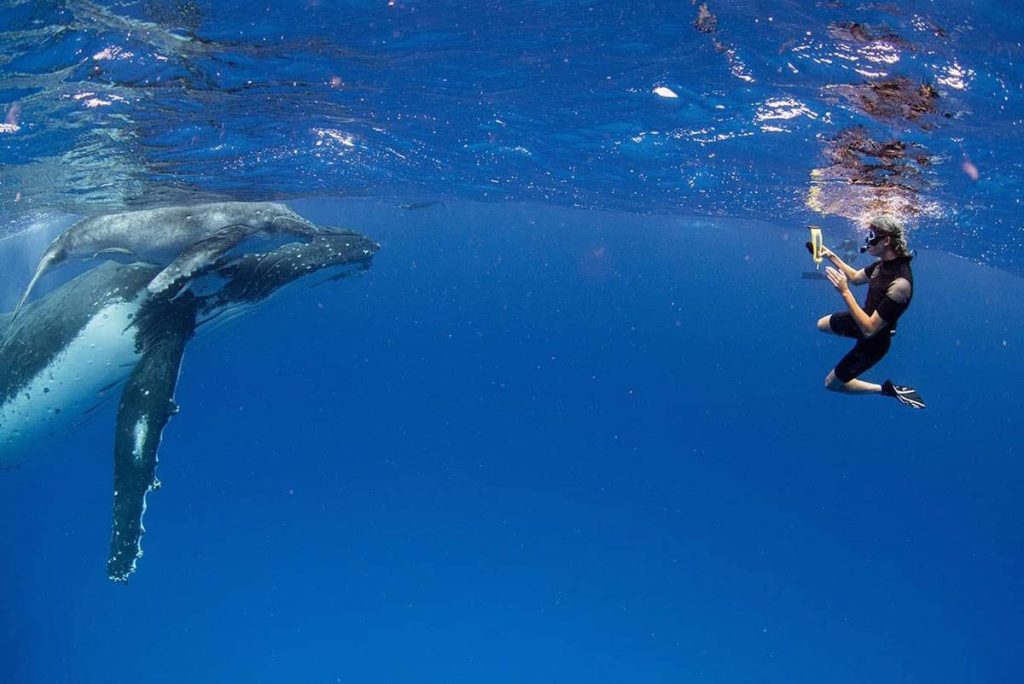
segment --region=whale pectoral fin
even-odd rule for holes
[[[182,280],[198,275],[212,267],[220,256],[228,252],[242,242],[254,232],[246,225],[237,224],[226,227],[209,237],[194,243],[186,248],[149,283],[148,290],[153,294],[163,293]]]
[[[110,580],[126,582],[135,569],[137,559],[142,556],[141,539],[145,531],[143,524],[147,494],[160,486],[156,476],[157,454],[163,430],[171,416],[178,411],[173,398],[185,345],[194,331],[196,311],[194,299],[154,318],[153,325],[145,329],[142,356],[126,383],[119,408],[115,435],[113,516],[108,573]]]

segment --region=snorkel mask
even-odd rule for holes
[[[873,227],[865,238],[865,245],[859,248],[859,252],[862,254],[868,251],[869,248],[876,245],[885,237],[887,237],[887,233],[881,232],[877,232]]]

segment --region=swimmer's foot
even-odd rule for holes
[[[882,385],[881,394],[895,398],[902,404],[909,407],[917,409],[925,409],[925,404],[919,393],[914,389],[910,387],[898,385],[894,385],[891,380],[886,380]]]

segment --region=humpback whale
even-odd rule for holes
[[[220,202],[190,206],[167,207],[91,217],[73,224],[52,241],[44,253],[13,314],[17,316],[40,278],[55,266],[73,258],[87,259],[117,257],[148,262],[165,267],[153,276],[147,286],[151,293],[160,293],[210,266],[217,257],[234,249],[250,237],[292,235],[311,240],[320,230],[283,204],[264,202]]]
[[[379,245],[354,231],[320,232],[308,242],[286,243],[268,252],[219,256],[201,276],[176,293],[150,291],[148,285],[161,268],[147,263],[104,262],[52,292],[26,305],[20,316],[0,315],[0,469],[14,465],[41,441],[72,429],[115,389],[123,384],[115,427],[113,509],[108,576],[116,582],[127,582],[142,554],[143,517],[147,494],[160,486],[156,477],[157,453],[164,426],[178,409],[173,397],[186,343],[197,333],[264,301],[286,286],[316,274],[333,280],[367,270]]]

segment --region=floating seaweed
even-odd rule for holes
[[[908,41],[884,27],[875,27],[857,22],[832,22],[828,28],[829,34],[833,39],[856,44],[867,45],[882,43],[909,50],[913,49],[912,44]]]
[[[907,143],[900,140],[877,141],[871,138],[863,127],[854,127],[841,132],[827,143],[823,151],[825,158],[830,162],[828,175],[834,178],[844,178],[849,184],[867,185],[880,188],[891,187],[902,187],[915,192],[926,189],[929,185],[922,171],[932,163],[924,147],[916,143]]]
[[[706,33],[712,33],[716,31],[717,27],[717,18],[712,14],[708,8],[707,3],[702,3],[698,8],[697,18],[693,22],[694,27],[700,31]]]
[[[896,77],[888,80],[858,84],[829,85],[827,89],[837,93],[856,108],[874,118],[888,121],[900,119],[916,123],[925,116],[936,112],[939,93],[930,83],[918,83],[906,77]],[[925,124],[919,124],[926,128],[931,127]]]
[[[842,216],[858,221],[871,213],[889,212],[904,216],[917,215],[936,215],[938,206],[925,195],[932,185],[926,172],[933,162],[928,152],[921,144],[894,139],[880,141],[871,137],[864,127],[853,127],[842,131],[834,137],[824,141],[823,155],[828,164],[811,172],[812,183],[806,201],[808,207],[821,213]]]

